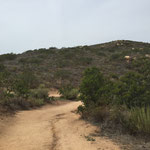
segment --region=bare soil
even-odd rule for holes
[[[51,89],[49,93],[49,97],[53,97],[58,98],[62,95],[59,94],[59,91],[55,89]]]
[[[24,111],[18,112],[15,117],[11,121],[7,123],[3,131],[0,135],[0,150],[96,150],[101,149],[118,150],[120,149],[119,145],[114,143],[109,139],[102,138],[96,137],[90,137],[90,133],[91,134],[98,132],[97,127],[93,126],[88,123],[78,118],[81,117],[74,112],[77,107],[82,103],[78,102],[69,102],[69,103],[57,106],[48,105],[36,110]]]
[[[5,128],[3,125],[3,130],[0,134],[0,150],[113,150],[132,149],[133,147],[128,144],[130,139],[126,136],[118,137],[118,141],[108,137],[104,136],[99,136],[100,131],[98,127],[91,124],[81,119],[79,115],[75,111],[82,102],[63,102],[62,105],[60,101],[57,105],[48,105],[43,107],[39,109],[27,111],[21,111],[16,114],[10,121],[5,122]],[[122,138],[127,143],[125,144],[119,142],[119,138]],[[135,147],[142,150],[145,149],[142,144],[142,147]]]

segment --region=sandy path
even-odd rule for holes
[[[52,106],[48,105],[38,110],[24,111],[19,112],[13,120],[11,124],[9,124],[0,136],[0,150],[120,150],[119,146],[114,143],[108,139],[95,136],[91,136],[91,135],[96,133],[96,127],[92,126],[84,121],[79,119],[79,115],[73,112],[80,104],[80,102],[70,102],[63,105],[56,106]],[[95,140],[96,141],[91,141],[91,137]]]
[[[55,89],[51,89],[49,93],[49,97],[53,97],[58,98],[62,95],[59,94],[59,91]]]

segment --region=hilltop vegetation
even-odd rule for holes
[[[102,73],[103,73],[107,76],[113,76],[113,74],[120,76],[133,69],[130,67],[132,62],[128,63],[124,57],[127,56],[131,56],[131,58],[136,59],[147,56],[148,57],[150,53],[150,44],[146,43],[137,42],[129,41],[115,41],[107,43],[90,46],[81,46],[69,48],[64,48],[58,49],[54,47],[47,49],[30,50],[18,55],[14,54],[8,54],[0,55],[0,63],[7,67],[9,71],[15,74],[21,73],[25,70],[32,70],[38,81],[43,84],[43,83],[48,87],[59,88],[65,85],[71,84],[73,86],[78,87],[79,85],[82,73],[87,67],[96,67],[100,69]]]

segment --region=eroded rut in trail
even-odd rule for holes
[[[55,125],[58,120],[63,118],[61,116],[65,115],[63,114],[59,114],[57,115],[56,115],[54,119],[51,123],[51,125],[52,131],[51,129],[52,133],[52,142],[50,147],[52,147],[49,149],[54,150],[56,150],[56,148],[58,144],[57,145],[58,141],[58,138]]]
[[[97,136],[92,137],[92,134],[95,135],[98,133],[97,128],[82,120],[78,114],[74,113],[74,110],[82,103],[78,102],[67,102],[69,103],[57,106],[48,105],[36,110],[26,111],[22,111],[16,114],[11,124],[6,125],[5,129],[0,135],[0,150],[106,150],[119,150],[120,148],[119,144],[114,143],[109,139],[104,138]]]

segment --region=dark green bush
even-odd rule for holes
[[[109,79],[104,78],[102,74],[100,73],[98,69],[94,68],[91,68],[86,70],[85,71],[80,87],[81,99],[83,102],[85,106],[92,105],[92,103],[99,106],[102,105],[116,104],[119,105],[125,105],[129,108],[136,107],[141,107],[149,105],[150,107],[150,86],[148,80],[147,81],[148,77],[146,79],[144,75],[134,72],[130,72],[121,77],[121,78],[114,81],[110,81]]]
[[[77,111],[81,116],[82,118],[87,120],[89,118],[90,114],[90,109],[89,109],[86,107],[82,105],[80,105],[77,110]]]
[[[80,105],[79,107],[78,105],[77,112],[81,115],[83,115],[83,113],[85,109],[86,108],[82,105]]]
[[[116,103],[120,104],[118,105],[122,105],[124,104],[129,108],[136,107],[136,106],[140,107],[148,105],[150,105],[150,89],[148,87],[149,85],[141,74],[133,72],[130,72],[120,78],[120,81],[117,82],[116,85],[114,92],[115,97],[116,99]]]
[[[99,69],[95,68],[89,68],[85,70],[83,76],[82,81],[80,85],[80,92],[81,96],[80,94],[81,99],[86,107],[89,107],[87,106],[92,105],[98,103],[100,96],[101,93],[100,92],[101,88],[103,87],[105,82],[104,79],[103,75],[100,73]]]
[[[134,133],[144,133],[149,134],[150,132],[150,94],[150,82],[149,69],[150,71],[149,65],[149,61],[142,64],[139,62],[133,65],[141,66],[140,69],[136,68],[136,72],[129,72],[119,78],[115,76],[115,78],[111,78],[109,79],[104,77],[97,68],[86,69],[81,83],[80,88],[81,99],[84,105],[78,107],[78,111],[83,118],[93,120],[97,122],[104,122],[104,126],[106,126],[110,128],[118,126],[122,130],[126,130],[133,134]]]
[[[115,86],[114,82],[106,78],[105,77],[104,85],[100,88],[99,93],[99,99],[97,104],[98,106],[113,105],[115,103],[114,100],[114,93],[113,93]]]

